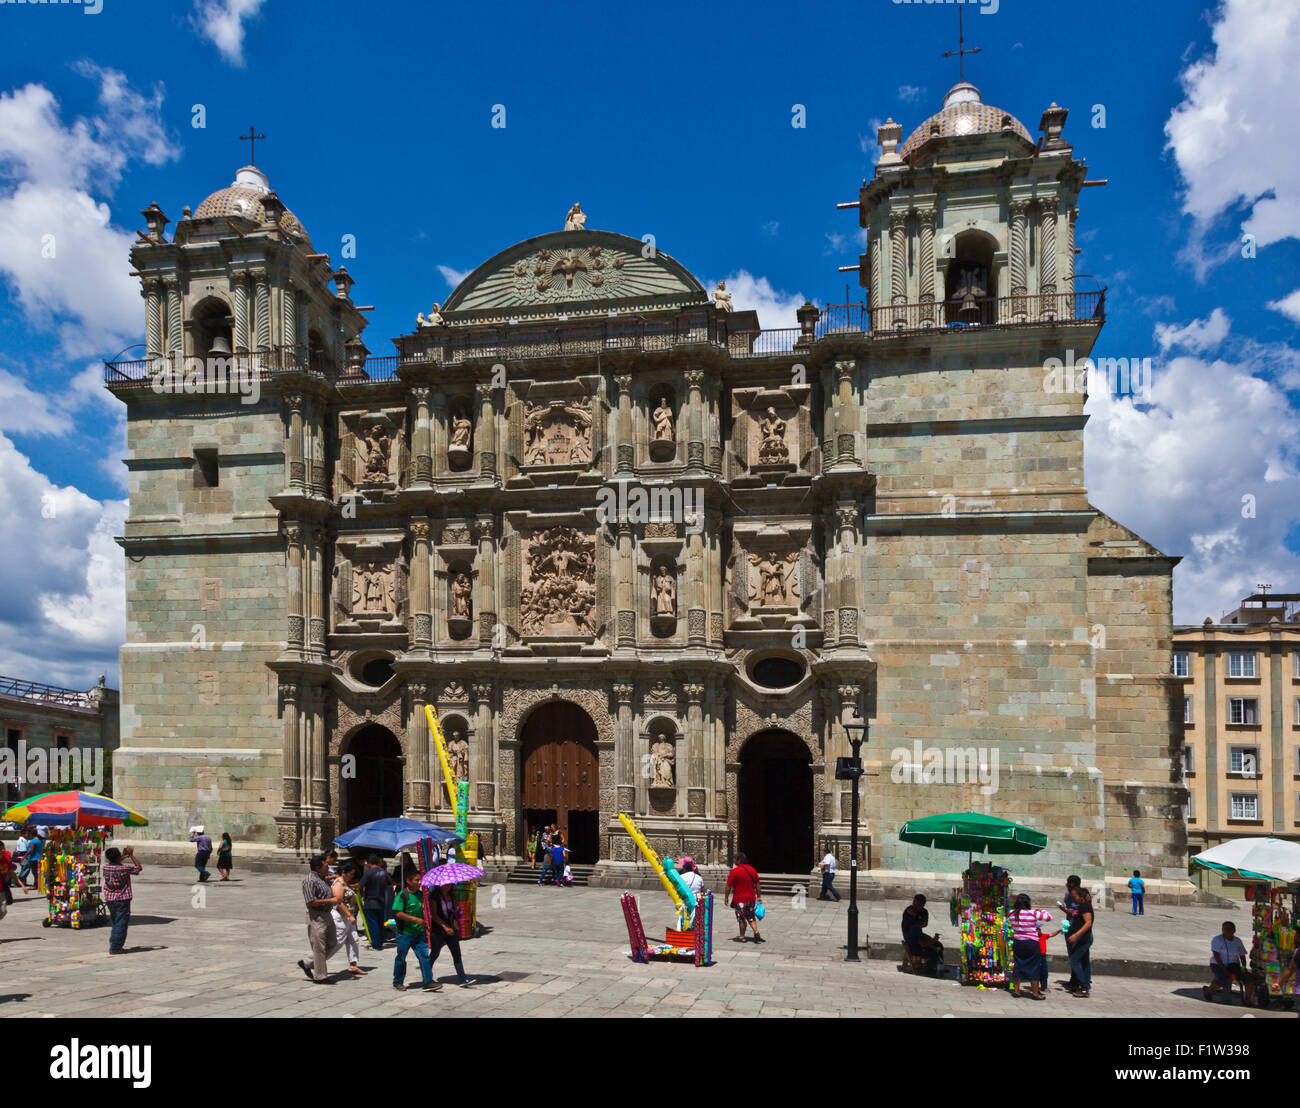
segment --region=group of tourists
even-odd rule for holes
[[[562,830],[556,824],[549,824],[532,834],[528,840],[528,854],[536,860],[542,867],[538,885],[553,884],[559,887],[570,887],[573,883],[573,875],[568,860],[571,853],[564,843]]]
[[[213,842],[201,824],[190,829],[189,840],[196,848],[194,866],[198,872],[199,882],[206,882],[210,876],[207,866],[213,852]],[[216,867],[221,875],[221,881],[229,881],[233,865],[233,844],[229,832],[224,832],[217,853]]]
[[[450,950],[459,986],[466,989],[476,983],[464,971],[459,942],[461,916],[452,885],[429,890],[431,925],[426,934],[421,873],[408,854],[403,855],[391,876],[378,853],[371,853],[363,865],[352,859],[339,864],[336,851],[313,856],[301,887],[306,908],[310,956],[297,963],[309,980],[320,984],[329,983],[327,960],[341,949],[347,953],[349,975],[364,976],[369,972],[359,966],[361,929],[367,934],[369,950],[383,951],[386,939],[385,930],[391,920],[397,943],[393,972],[393,989],[404,992],[408,956],[414,952],[421,972],[421,989],[432,992],[443,988],[433,977],[433,964],[445,948]]]

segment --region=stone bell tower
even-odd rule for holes
[[[902,126],[890,119],[877,131],[882,153],[875,176],[860,189],[860,225],[867,230],[867,252],[861,260],[860,281],[869,288],[871,309],[894,309],[881,314],[884,324],[899,329],[928,326],[1009,324],[1068,318],[1074,311],[1074,240],[1078,198],[1087,170],[1061,136],[1068,111],[1053,103],[1041,114],[1042,137],[1036,145],[1022,123],[1009,113],[983,102],[976,86],[962,80],[945,95],[942,109],[918,126],[901,146]]]

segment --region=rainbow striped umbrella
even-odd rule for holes
[[[21,801],[0,814],[0,819],[18,823],[29,822],[37,825],[94,827],[116,825],[139,827],[148,825],[147,818],[129,807],[109,797],[78,791],[60,791],[47,793]]]

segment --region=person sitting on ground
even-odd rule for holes
[[[1236,935],[1235,925],[1229,920],[1222,924],[1221,933],[1213,938],[1211,945],[1211,968],[1215,982],[1202,988],[1205,1000],[1210,1000],[1220,988],[1227,988],[1231,992],[1232,983],[1239,980],[1244,983],[1247,1004],[1252,1003],[1255,986],[1253,978],[1246,965],[1247,955],[1244,945]]]

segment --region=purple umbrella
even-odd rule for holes
[[[421,877],[421,887],[426,889],[463,883],[479,879],[484,876],[484,871],[468,864],[457,862],[450,862],[429,870]]]

